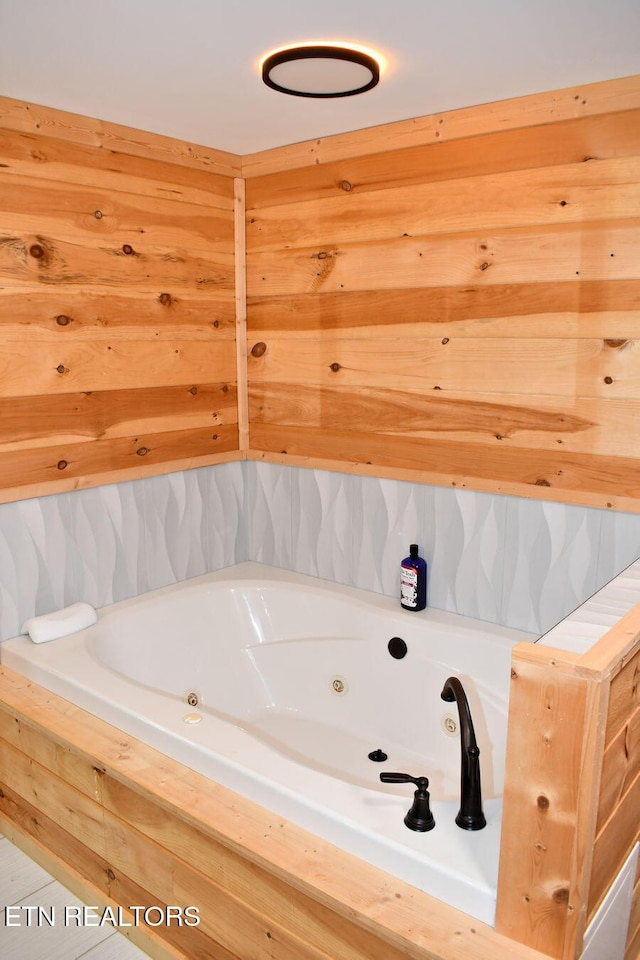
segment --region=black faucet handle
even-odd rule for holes
[[[435,821],[430,808],[430,799],[428,790],[429,780],[425,777],[414,777],[405,773],[385,772],[380,774],[380,781],[388,783],[413,783],[417,788],[414,794],[413,804],[404,819],[405,825],[410,829],[421,832],[429,831],[435,827]]]
[[[380,773],[380,781],[388,783],[413,783],[422,791],[427,790],[430,781],[425,777],[419,777],[417,778],[405,773],[389,772]]]

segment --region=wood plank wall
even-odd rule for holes
[[[242,222],[243,177],[247,182],[249,456],[265,459],[631,510],[640,509],[636,450],[640,432],[639,308],[640,298],[640,78],[635,77],[428,117],[241,157],[0,97],[0,501],[243,457],[246,440],[243,236],[234,237],[234,181],[237,224]]]
[[[9,500],[238,458],[234,211],[234,182],[240,175],[239,157],[166,138],[0,97],[0,500]]]
[[[247,203],[247,298],[250,457],[635,511],[640,505],[640,76],[403,122],[243,158]]]

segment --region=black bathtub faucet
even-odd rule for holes
[[[479,759],[480,751],[477,745],[473,723],[467,698],[460,680],[455,677],[449,677],[445,682],[441,695],[442,699],[449,702],[456,701],[459,715],[461,754],[461,805],[454,822],[464,830],[479,830],[486,826],[486,820],[482,808],[480,768]]]

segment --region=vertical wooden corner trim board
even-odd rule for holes
[[[587,905],[600,770],[597,760],[602,751],[607,694],[597,675],[579,675],[576,669],[578,658],[551,648],[520,644],[513,652],[503,819],[497,901],[496,929],[517,941],[525,943],[558,960],[574,960],[579,953],[587,917]]]
[[[234,233],[236,332],[237,379],[238,436],[240,453],[245,453],[249,446],[248,383],[247,366],[246,249],[246,222],[245,181],[237,177],[234,181]]]

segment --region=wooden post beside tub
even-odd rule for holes
[[[640,835],[640,604],[636,606],[581,657],[541,645],[518,645],[513,652],[503,820],[497,904],[496,930],[560,960],[573,960],[581,954],[584,931]],[[636,885],[627,943],[626,960],[640,958],[640,883]]]

